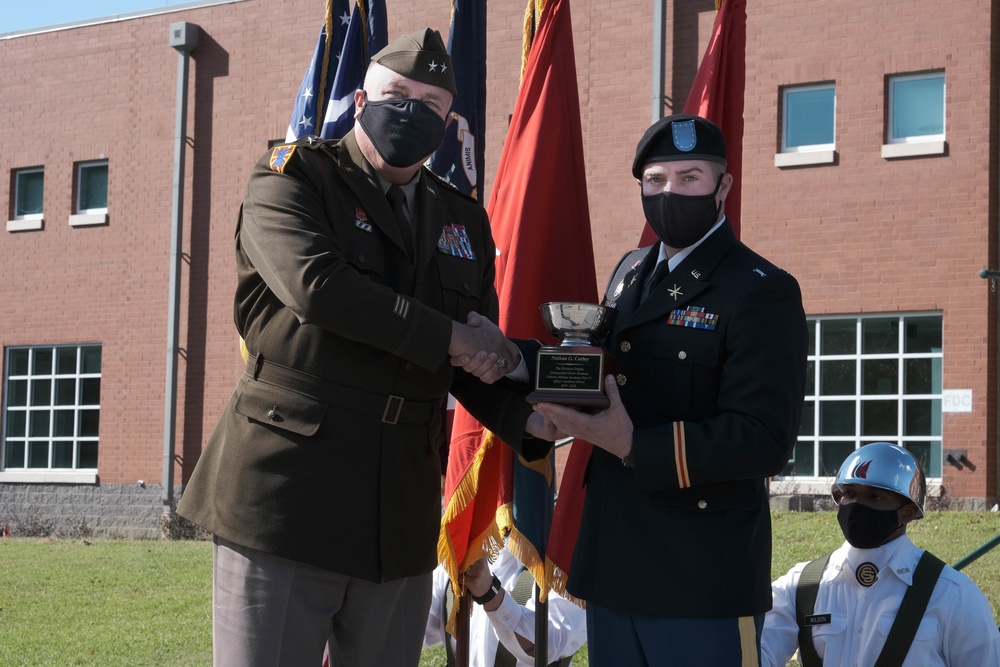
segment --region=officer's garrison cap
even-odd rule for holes
[[[371,61],[413,80],[447,89],[454,97],[458,94],[450,57],[439,32],[430,28],[426,28],[397,38],[372,57]]]
[[[692,114],[675,114],[656,121],[646,132],[638,143],[632,169],[633,176],[641,178],[644,167],[651,162],[690,160],[703,160],[716,162],[725,166],[727,163],[725,138],[720,128],[707,119]]]

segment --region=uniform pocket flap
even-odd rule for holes
[[[237,413],[255,421],[306,436],[315,435],[323,420],[328,407],[326,403],[300,393],[275,385],[259,381],[246,381],[236,402],[235,409]]]

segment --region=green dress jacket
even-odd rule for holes
[[[494,287],[495,248],[485,210],[423,168],[417,188],[415,262],[409,259],[382,188],[351,133],[338,143],[310,138],[271,150],[256,164],[249,182],[236,233],[238,279],[234,319],[249,353],[248,363],[184,490],[177,512],[221,538],[256,550],[376,582],[428,573],[435,567],[441,508],[440,461],[442,406],[449,392],[492,431],[530,460],[546,455],[551,443],[533,439],[522,430],[531,409],[521,390],[504,381],[490,386],[450,365],[447,353],[453,319],[463,323],[471,310],[497,320],[498,302]]]

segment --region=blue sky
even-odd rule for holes
[[[0,0],[0,34],[83,20],[110,16],[144,10],[161,8],[191,3],[191,0]]]

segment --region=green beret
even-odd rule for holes
[[[707,119],[692,114],[674,114],[657,121],[648,129],[638,143],[632,169],[633,176],[641,178],[644,166],[652,162],[688,160],[703,160],[727,165],[725,138],[720,128]]]
[[[454,97],[458,94],[450,57],[439,32],[430,28],[426,28],[397,38],[372,57],[371,61],[413,80],[447,89]]]

